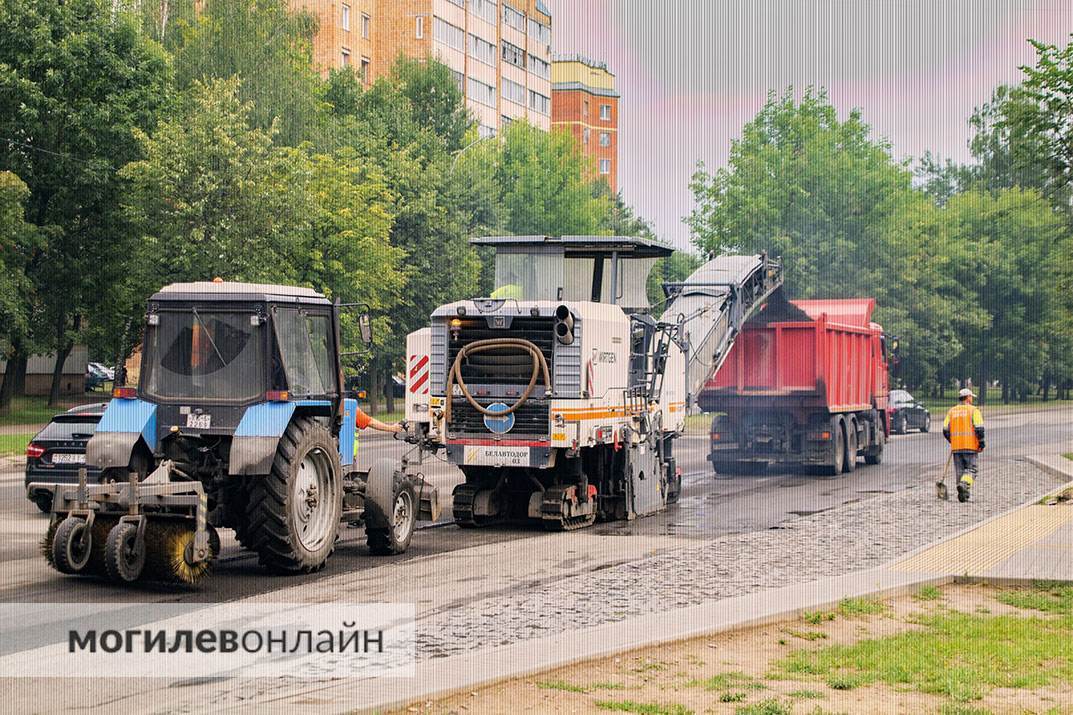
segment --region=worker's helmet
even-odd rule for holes
[[[968,397],[977,398],[976,394],[973,392],[971,388],[962,388],[959,393],[959,399],[963,399]]]

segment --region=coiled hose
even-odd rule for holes
[[[538,377],[542,374],[546,391],[550,394],[553,388],[547,363],[540,348],[528,340],[517,338],[498,338],[475,341],[464,346],[458,352],[449,372],[446,387],[445,423],[450,425],[453,397],[453,386],[457,384],[468,402],[480,413],[487,416],[502,416],[513,413],[528,400],[535,387]],[[493,412],[478,403],[468,390],[461,373],[461,366],[466,357],[473,354],[505,349],[506,348],[520,349],[528,353],[532,361],[533,368],[531,377],[527,386],[518,400],[505,411]]]

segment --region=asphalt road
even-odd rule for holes
[[[537,529],[506,527],[487,530],[461,530],[450,524],[449,495],[462,476],[455,468],[434,459],[419,468],[439,489],[445,508],[441,523],[420,528],[406,554],[388,558],[369,556],[361,529],[345,530],[339,546],[324,571],[310,576],[280,577],[267,575],[258,567],[256,557],[238,547],[225,530],[223,551],[213,574],[195,589],[155,586],[119,588],[105,582],[64,577],[49,569],[37,547],[48,523],[23,496],[21,465],[11,460],[0,460],[0,601],[17,602],[69,601],[124,602],[221,602],[312,583],[322,579],[398,562],[399,578],[405,578],[406,562],[482,545],[533,538],[544,533]],[[636,538],[639,558],[645,543],[675,539],[707,539],[725,534],[775,528],[792,519],[932,481],[947,459],[946,443],[938,433],[892,437],[881,466],[860,465],[853,475],[831,478],[773,472],[758,476],[716,477],[706,461],[707,438],[705,433],[685,435],[675,449],[685,477],[681,502],[658,515],[630,522],[599,524],[583,534]],[[1073,450],[1073,416],[1066,409],[998,416],[988,420],[988,448],[982,457],[980,489],[986,489],[988,468],[1029,455]],[[362,439],[358,462],[366,465],[378,457],[402,458],[408,446],[377,435]]]

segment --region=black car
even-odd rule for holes
[[[891,390],[889,397],[888,408],[890,416],[891,431],[896,434],[905,434],[911,429],[916,429],[922,432],[929,432],[931,424],[931,417],[929,411],[908,392],[904,390]]]
[[[56,415],[32,440],[27,447],[26,454],[25,484],[27,488],[27,498],[34,502],[42,512],[51,512],[51,495],[47,493],[30,493],[28,488],[31,482],[57,483],[77,483],[79,468],[87,466],[87,477],[90,482],[99,482],[100,469],[85,464],[86,446],[103,414],[107,403],[94,403],[73,408],[67,412]]]

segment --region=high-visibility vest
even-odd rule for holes
[[[944,426],[949,430],[951,450],[956,452],[961,451],[979,451],[979,441],[975,431],[977,426],[982,426],[982,415],[977,407],[967,404],[959,404],[949,410]]]

